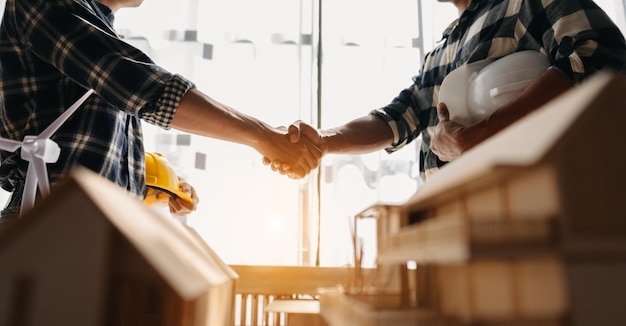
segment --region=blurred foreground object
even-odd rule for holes
[[[60,147],[56,142],[50,139],[53,135],[65,122],[91,95],[94,91],[90,89],[66,110],[43,131],[37,136],[29,135],[25,136],[22,142],[10,139],[0,138],[0,149],[12,152],[21,149],[21,159],[28,162],[28,167],[20,211],[20,216],[34,206],[38,189],[41,196],[47,196],[50,191],[50,184],[46,164],[51,163],[56,163],[60,155]]]
[[[231,326],[232,322],[236,273],[219,258],[194,230],[167,217],[161,216],[111,182],[86,169],[78,168],[72,172],[68,179],[52,188],[50,195],[43,198],[13,226],[2,231],[0,237],[0,325],[98,325],[102,326],[117,325]]]
[[[626,119],[626,78],[621,74],[601,72],[472,149],[440,170],[404,205],[374,205],[357,215],[357,219],[375,218],[377,226],[377,272],[386,280],[379,286],[350,289],[344,293],[336,291],[321,294],[321,314],[331,326],[348,325],[548,325],[626,325],[626,312],[623,298],[626,288],[626,148],[623,123]]]

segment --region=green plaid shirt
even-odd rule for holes
[[[546,54],[554,68],[562,72],[575,84],[601,69],[611,69],[626,72],[626,46],[623,35],[606,14],[592,0],[473,0],[461,16],[444,31],[442,43],[426,55],[420,74],[413,78],[414,83],[402,92],[387,106],[371,112],[387,122],[393,130],[394,140],[392,147],[386,150],[391,153],[410,143],[421,134],[420,166],[422,178],[426,178],[445,164],[430,150],[430,141],[438,121],[436,110],[439,88],[444,78],[452,71],[461,65],[489,58],[498,58],[521,50],[535,50]]]
[[[112,28],[112,15],[110,10],[95,0],[7,0],[0,30],[0,101],[1,137],[22,141],[25,135],[37,135],[43,130],[88,89],[94,89],[97,95],[92,95],[83,106],[74,113],[52,137],[62,148],[58,163],[48,164],[49,175],[52,182],[66,175],[72,167],[80,165],[94,171],[140,197],[145,193],[145,167],[141,120],[154,124],[167,129],[182,97],[194,85],[185,79],[162,69],[143,53],[125,42]],[[27,167],[18,152],[1,152],[0,187],[12,192],[16,185],[24,183]]]

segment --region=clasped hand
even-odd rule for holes
[[[266,165],[271,165],[272,170],[276,171],[293,179],[299,179],[303,178],[313,170],[319,166],[323,154],[318,146],[319,140],[310,135],[318,132],[312,127],[307,124],[305,137],[300,137],[300,126],[299,121],[292,124],[289,128],[281,127],[275,128],[275,134],[279,137],[273,137],[269,139],[260,151],[263,155],[263,163]]]
[[[199,202],[199,198],[194,187],[187,182],[184,178],[178,176],[179,184],[183,192],[189,196],[193,201],[189,202],[175,196],[170,196],[169,203],[169,209],[171,214],[175,215],[184,216],[189,214],[196,210]]]
[[[312,157],[304,159],[305,164],[294,164],[287,161],[275,158],[271,159],[265,154],[263,158],[263,163],[270,166],[272,170],[288,176],[292,178],[300,178],[307,174],[314,168],[318,167],[322,156],[326,153],[327,149],[323,132],[302,121],[298,120],[293,123],[287,128],[281,127],[276,129],[286,131],[286,136],[292,144],[303,144],[306,148],[310,146],[316,150]],[[446,105],[442,103],[437,108],[439,121],[431,142],[431,147],[434,153],[438,155],[441,160],[446,161],[450,161],[456,158],[479,142],[480,126],[474,126],[466,127],[451,120]]]
[[[265,155],[263,158],[263,163],[270,166],[273,171],[278,172],[291,178],[296,179],[304,177],[312,170],[316,168],[320,165],[322,157],[324,153],[322,134],[316,128],[298,119],[287,128],[283,127],[279,127],[278,129],[286,132],[286,136],[291,144],[304,146],[310,150],[305,151],[299,163],[294,164],[284,160],[276,159],[271,159]]]
[[[449,112],[444,103],[440,103],[437,108],[439,122],[435,129],[435,132],[432,138],[430,146],[433,152],[438,156],[440,160],[447,162],[454,160],[481,141],[480,136],[480,124],[476,124],[471,126],[466,127],[460,124],[450,120]]]

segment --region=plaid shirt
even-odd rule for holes
[[[547,55],[553,68],[563,72],[574,85],[600,69],[612,69],[626,71],[626,46],[623,35],[606,14],[592,0],[473,0],[465,11],[443,32],[443,42],[426,56],[420,74],[413,78],[414,84],[404,90],[388,106],[371,112],[389,123],[394,135],[393,145],[386,151],[391,153],[411,142],[421,134],[420,166],[422,179],[426,178],[445,164],[430,150],[430,142],[438,121],[436,110],[439,88],[445,76],[461,65],[489,58],[498,58],[521,50],[537,50]]]
[[[1,137],[22,141],[25,135],[38,135],[67,108],[90,88],[96,92],[61,127],[51,138],[62,147],[58,163],[47,164],[51,183],[67,174],[72,167],[80,165],[96,172],[137,196],[143,197],[145,189],[145,162],[140,119],[167,129],[182,97],[193,85],[182,77],[168,72],[156,65],[144,53],[124,42],[112,28],[112,12],[95,0],[7,0],[0,30],[0,101]],[[28,163],[21,160],[19,150],[13,153],[1,151],[0,186],[7,191],[13,191],[17,184],[24,184]]]

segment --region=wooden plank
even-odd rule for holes
[[[229,265],[239,276],[235,288],[236,293],[263,294],[308,294],[313,295],[317,294],[319,288],[340,287],[346,287],[354,277],[354,268],[348,267],[315,267],[293,266],[260,266],[238,265]],[[374,275],[369,273],[374,271],[367,269],[366,275]]]
[[[315,300],[296,300],[298,299],[291,300],[279,299],[273,301],[266,306],[265,311],[268,312],[296,313],[311,314],[319,314],[320,308],[319,301]]]

